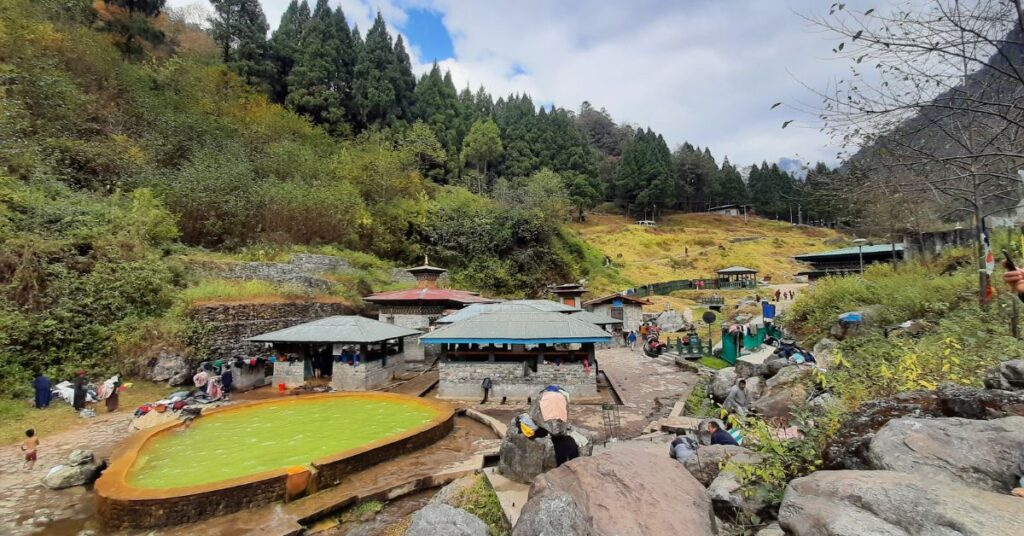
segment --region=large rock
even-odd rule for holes
[[[684,534],[698,536],[715,534],[708,497],[703,486],[679,464],[665,455],[634,447],[625,447],[606,451],[595,456],[576,459],[536,479],[512,536],[652,535]]]
[[[813,346],[812,353],[819,366],[823,368],[828,368],[834,360],[835,356],[835,352],[840,342],[827,336]]]
[[[759,363],[755,363],[739,358],[735,364],[735,371],[737,376],[744,379],[753,377],[757,377],[761,375],[763,369],[763,365]]]
[[[694,455],[683,462],[684,467],[704,486],[709,486],[719,474],[723,465],[727,462],[750,464],[760,463],[761,456],[743,447],[732,445],[708,445],[700,447]]]
[[[720,403],[724,402],[730,388],[735,385],[738,379],[738,375],[734,367],[728,367],[716,371],[710,386],[710,392],[713,398]]]
[[[908,416],[921,417],[958,417],[972,419],[994,419],[1009,416],[1024,416],[1024,391],[990,390],[959,386],[943,385],[936,391],[922,391],[899,393],[893,397],[865,402],[845,420],[840,428],[827,445],[824,457],[825,467],[829,469],[867,469],[871,467],[868,457],[868,447],[876,432],[892,419]]]
[[[1010,417],[986,421],[980,421],[957,418],[907,418],[890,420],[872,439],[869,450],[869,459],[873,468],[902,472],[955,482],[995,492],[1008,492],[1016,486],[1020,463],[1024,461],[1024,417]]]
[[[68,465],[75,466],[90,464],[94,463],[95,459],[93,452],[91,451],[80,449],[76,449],[69,454],[68,461]]]
[[[1018,359],[1003,362],[989,370],[986,374],[984,380],[985,387],[991,389],[1014,390],[1024,390],[1024,360]]]
[[[80,465],[59,465],[55,466],[43,477],[42,482],[45,486],[51,489],[63,489],[83,485],[90,483],[98,478],[101,471],[101,467],[93,462]]]
[[[886,471],[821,471],[791,481],[787,487],[779,514],[779,521],[786,533],[795,536],[985,536],[1020,534],[1024,517],[1024,500],[1007,495],[994,493],[923,476]]]
[[[746,488],[742,485],[740,477],[731,471],[722,471],[709,485],[707,491],[712,503],[714,513],[720,518],[732,521],[739,520],[748,520],[756,516],[762,519],[773,519],[775,515],[769,495],[763,488]]]
[[[659,327],[665,332],[677,332],[681,330],[685,323],[685,320],[679,312],[673,309],[673,310],[664,311],[657,317],[656,321]]]
[[[409,527],[404,536],[488,536],[489,532],[487,525],[477,517],[464,510],[444,504],[429,504],[414,514]]]
[[[762,396],[751,404],[751,409],[766,418],[791,418],[794,410],[798,409],[806,404],[809,394],[807,380],[813,368],[809,366],[794,366],[784,368],[777,374],[766,381],[765,388]]]
[[[158,355],[155,360],[149,374],[149,379],[158,382],[168,381],[172,379],[188,373],[190,368],[185,357],[182,353],[165,348],[161,348]]]
[[[555,468],[557,464],[553,443],[550,437],[530,439],[521,434],[516,428],[513,421],[508,425],[508,430],[499,447],[499,472],[508,478],[523,483],[531,483],[537,475]],[[589,432],[578,428],[567,426],[564,434],[573,438],[577,445],[580,457],[592,455],[594,440]]]
[[[782,369],[795,365],[795,363],[786,358],[779,356],[774,356],[765,361],[762,365],[761,370],[763,377],[767,378],[771,378],[777,375]]]

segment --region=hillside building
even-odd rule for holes
[[[904,244],[881,244],[849,247],[825,252],[796,255],[794,259],[808,264],[810,268],[796,274],[812,280],[831,275],[843,275],[860,273],[862,263],[865,268],[871,264],[895,262],[903,259],[904,249]]]
[[[643,305],[651,305],[650,301],[630,296],[618,294],[614,294],[586,301],[582,305],[584,310],[603,315],[622,322],[622,330],[636,330],[643,322]]]

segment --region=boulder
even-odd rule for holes
[[[775,515],[768,492],[758,488],[748,489],[743,486],[738,475],[730,471],[721,471],[708,487],[708,494],[711,500],[714,513],[720,518],[733,521],[738,520],[750,520],[754,515],[762,519],[773,519]]]
[[[93,452],[87,450],[77,449],[72,451],[68,459],[68,465],[75,466],[90,464],[92,464],[95,460]]]
[[[1024,417],[1015,416],[985,421],[980,421],[957,418],[918,418],[906,417],[889,421],[871,440],[868,454],[872,468],[901,472],[954,482],[990,491],[1006,493],[1016,486],[1020,463],[1024,460]]]
[[[464,510],[444,504],[429,504],[414,514],[409,527],[405,532],[405,536],[488,536],[489,530],[486,524],[477,517]]]
[[[828,368],[834,360],[836,350],[840,342],[827,336],[813,346],[812,353],[819,366],[823,368]]]
[[[90,463],[79,465],[58,465],[51,468],[47,474],[43,477],[42,482],[45,486],[51,489],[63,489],[87,484],[92,482],[99,476],[101,469],[100,465]]]
[[[791,418],[793,410],[804,406],[808,400],[809,391],[805,380],[811,373],[813,367],[807,366],[794,366],[784,368],[777,374],[766,381],[766,386],[761,397],[752,403],[750,409],[760,414],[766,418]]]
[[[710,386],[709,390],[715,400],[720,403],[724,401],[730,388],[735,384],[738,379],[738,375],[734,367],[728,367],[716,371]]]
[[[778,523],[772,523],[758,531],[755,536],[786,536],[786,533],[782,529]]]
[[[796,536],[860,536],[864,535],[889,536],[982,536],[1020,534],[1024,512],[1024,501],[1018,498],[934,479],[927,476],[884,471],[820,471],[791,481],[787,487],[779,513],[780,526],[789,534]]]
[[[865,402],[846,419],[827,445],[824,456],[825,469],[867,469],[871,467],[868,457],[868,447],[876,432],[892,419],[908,416],[921,417],[958,417],[979,420],[1000,418],[1008,416],[1024,416],[1024,391],[987,390],[961,386],[944,385],[935,391],[921,391],[900,393],[892,397]]]
[[[750,396],[750,400],[756,400],[762,395],[766,386],[764,378],[757,376],[746,378],[746,388]]]
[[[657,318],[656,321],[659,327],[665,332],[676,332],[681,330],[685,322],[685,320],[681,314],[673,309],[661,313]]]
[[[634,447],[610,449],[592,457],[579,458],[537,478],[530,490],[529,498],[513,531],[513,536],[534,536],[547,535],[574,536],[606,534],[611,535],[662,535],[669,534],[710,535],[715,533],[708,497],[703,486],[679,464],[665,455]]]
[[[777,375],[782,369],[796,364],[794,362],[780,356],[774,356],[762,363],[762,376],[769,379]]]
[[[1024,360],[1018,359],[1003,362],[986,372],[984,379],[984,386],[989,389],[1014,390],[1024,390]]]
[[[172,387],[187,385],[191,383],[192,375],[189,371],[185,371],[176,374],[171,377],[168,381],[168,385]]]
[[[430,500],[428,504],[444,504],[458,508],[457,502],[462,494],[476,483],[477,475],[470,475],[455,480],[441,488]]]
[[[735,370],[737,377],[743,379],[760,376],[762,371],[763,365],[758,363],[754,363],[740,358],[735,362]]]
[[[699,448],[696,454],[683,462],[684,467],[706,488],[718,475],[723,464],[727,462],[751,464],[760,463],[762,457],[748,449],[733,445],[707,445]]]
[[[149,373],[149,379],[158,382],[168,381],[183,374],[187,375],[190,370],[190,368],[184,355],[176,351],[170,350],[166,348],[161,348],[157,356]]]
[[[547,430],[553,435],[563,435],[567,433],[569,427],[568,423],[559,419],[554,419],[550,421],[544,419],[540,406],[540,399],[543,393],[538,393],[532,400],[528,413],[535,423]]]
[[[512,480],[524,483],[531,483],[537,475],[557,467],[554,446],[550,437],[538,438],[531,439],[521,434],[514,425],[514,420],[509,425],[505,436],[502,440],[499,450],[499,462],[498,469],[501,474]],[[594,440],[591,433],[585,430],[566,425],[564,432],[576,442],[581,457],[592,455]]]

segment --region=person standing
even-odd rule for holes
[[[635,351],[636,347],[637,335],[636,331],[631,330],[627,338],[628,345],[631,351]]]
[[[52,398],[52,388],[51,381],[43,372],[39,372],[36,377],[33,383],[33,387],[35,391],[35,407],[38,409],[42,409],[48,407]]]
[[[776,289],[775,294],[774,293],[775,302],[779,302],[781,298],[781,290]]]
[[[194,384],[199,391],[206,393],[207,391],[207,385],[209,380],[209,376],[206,370],[206,367],[202,367],[198,373],[194,375],[193,380]]]
[[[224,395],[227,396],[232,389],[233,385],[233,378],[232,365],[229,363],[222,368],[221,379],[221,383]]]
[[[483,400],[482,398],[481,404],[486,404],[489,396],[489,393],[492,387],[492,381],[490,377],[485,377],[482,382],[483,396]]]
[[[75,377],[73,380],[73,407],[76,411],[80,411],[85,408],[86,402],[86,389],[87,383],[84,372],[84,371],[80,369],[75,373]]]
[[[115,375],[105,383],[106,396],[105,405],[108,413],[116,411],[119,406],[119,389],[121,385],[119,375]]]
[[[26,438],[22,443],[20,447],[24,453],[25,467],[27,471],[31,471],[34,467],[35,462],[37,461],[38,453],[39,440],[35,433],[34,429],[30,429],[25,432]]]

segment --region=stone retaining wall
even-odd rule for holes
[[[342,391],[362,391],[373,390],[384,386],[391,382],[395,375],[405,371],[405,357],[401,354],[386,357],[386,366],[383,359],[376,359],[368,361],[361,361],[359,365],[353,366],[343,363],[334,363],[332,371],[331,385],[334,389]]]
[[[524,399],[535,396],[547,385],[558,385],[577,398],[593,398],[598,396],[595,367],[591,367],[590,374],[586,373],[582,365],[578,363],[571,363],[558,366],[550,363],[539,363],[535,373],[521,362],[464,362],[451,361],[440,363],[438,397],[450,399],[477,399],[483,396],[482,383],[484,378],[490,378],[492,382],[491,399],[498,399],[506,395],[509,399]]]
[[[227,359],[242,356],[269,356],[268,352],[261,343],[251,343],[244,341],[249,337],[330,316],[355,314],[356,310],[349,304],[337,302],[310,301],[306,302],[225,304],[196,305],[188,311],[189,318],[198,325],[196,330],[202,340],[200,345],[208,351],[208,355],[196,356],[201,360]]]

